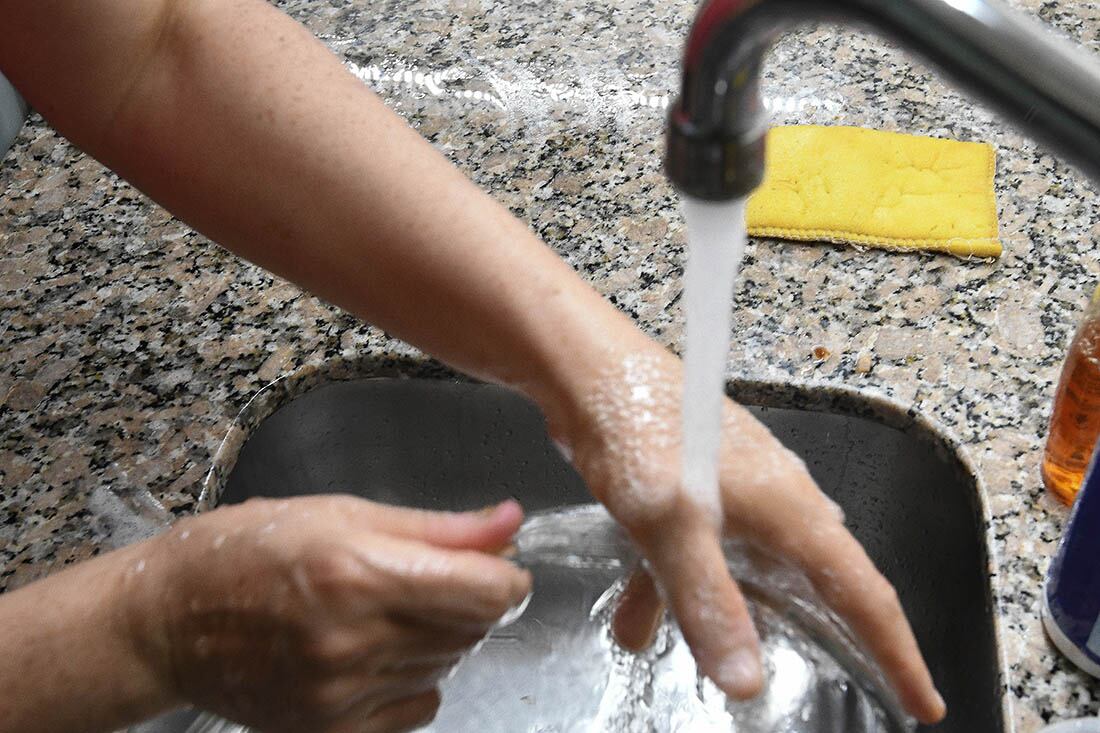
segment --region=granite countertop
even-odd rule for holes
[[[822,27],[784,39],[767,67],[766,88],[777,121],[848,124],[993,143],[999,156],[996,180],[1005,256],[993,262],[758,240],[750,243],[737,296],[730,376],[746,380],[844,386],[906,404],[938,425],[975,469],[992,515],[990,533],[1011,719],[1018,733],[1032,733],[1046,720],[1097,712],[1100,689],[1049,648],[1039,624],[1040,581],[1068,513],[1044,492],[1038,472],[1049,406],[1066,345],[1100,272],[1091,237],[1100,229],[1099,202],[1091,183],[875,37]],[[61,566],[142,536],[195,507],[215,451],[246,401],[272,379],[338,359],[420,358],[410,348],[216,248],[66,142],[35,116],[0,165],[0,543],[0,587],[16,588]],[[571,0],[537,4],[471,0],[417,0],[405,3],[287,0],[278,3],[319,35],[442,151],[531,225],[596,287],[661,342],[676,346],[682,330],[678,303],[684,235],[675,196],[660,171],[664,108],[676,85],[679,50],[693,10],[690,2]],[[1082,0],[1023,0],[1017,4],[1092,47],[1100,30],[1100,5]],[[813,357],[818,345],[831,352],[825,361]]]

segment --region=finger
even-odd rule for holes
[[[636,652],[644,650],[652,643],[663,618],[665,607],[655,583],[650,574],[643,569],[637,569],[630,577],[621,595],[612,620],[612,633],[616,641],[624,648]]]
[[[842,509],[822,493],[799,460],[776,443],[765,428],[741,410],[731,410],[727,421],[737,425],[733,435],[746,436],[756,432],[755,444],[764,445],[770,440],[776,450],[756,450],[756,457],[770,456],[767,461],[757,461],[757,478],[768,493],[741,490],[727,493],[726,508],[727,524],[762,547],[775,548],[801,566],[826,601],[846,620],[857,636],[863,639],[907,710],[923,722],[935,722],[943,718],[947,709],[933,684],[893,588],[882,577],[854,537],[843,527]],[[727,476],[745,470],[745,460],[730,449],[728,439],[723,457],[723,471]],[[785,511],[768,511],[768,507],[783,506]]]
[[[670,606],[701,671],[729,696],[736,699],[747,699],[759,693],[763,683],[758,638],[742,594],[730,575],[716,529],[705,518],[668,527],[648,549],[647,555],[668,596]]]
[[[484,639],[490,627],[471,632],[440,625],[403,620],[397,624],[408,629],[400,638],[400,642],[376,651],[371,657],[372,662],[378,670],[396,670],[426,666],[450,666],[458,662],[463,654],[467,653]]]
[[[398,538],[374,535],[358,545],[357,556],[366,571],[365,593],[373,593],[378,601],[392,612],[434,624],[469,628],[471,624],[479,628],[494,622],[525,599],[531,587],[531,575],[502,558],[471,550],[448,550]]]
[[[495,552],[507,546],[523,521],[523,511],[519,503],[512,499],[497,505],[477,511],[465,512],[437,512],[378,504],[367,504],[371,525],[374,529],[396,536],[445,548],[479,550],[487,552]]]
[[[862,639],[895,690],[903,706],[922,723],[931,724],[941,721],[946,713],[945,703],[935,687],[894,588],[879,572],[856,539],[838,522],[828,522],[800,542],[791,544],[787,551],[803,569],[825,601],[846,621],[858,638]]]
[[[430,665],[440,666],[454,663],[466,652],[481,641],[488,632],[490,625],[474,630],[468,630],[391,618],[378,618],[367,621],[353,618],[343,630],[326,632],[307,646],[301,662],[311,671],[326,674],[344,673],[351,670],[391,671],[407,667]]]
[[[383,673],[370,672],[350,673],[327,681],[312,690],[312,699],[308,701],[312,709],[327,715],[328,719],[342,720],[348,717],[351,711],[356,711],[361,718],[366,718],[372,712],[394,701],[404,699],[434,690],[449,671],[450,667],[421,667],[406,670]]]
[[[328,729],[328,733],[401,733],[414,730],[425,725],[433,719],[439,707],[440,697],[438,689],[396,700],[376,708],[367,703],[354,707],[342,716]]]

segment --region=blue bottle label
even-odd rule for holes
[[[1077,664],[1093,674],[1100,674],[1100,472],[1097,468],[1097,455],[1094,451],[1092,464],[1080,491],[1060,546],[1048,572],[1045,593],[1049,617],[1046,622],[1052,622],[1058,627],[1051,635],[1056,644]],[[1062,648],[1068,643],[1072,645],[1071,649]]]
[[[1086,646],[1089,651],[1095,656],[1100,657],[1100,618],[1094,625]]]

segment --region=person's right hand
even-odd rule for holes
[[[437,684],[465,651],[478,642],[501,616],[524,599],[530,588],[530,576],[499,556],[522,521],[522,509],[513,501],[483,512],[454,514],[414,511],[343,497],[315,497],[281,501],[255,500],[179,522],[171,531],[148,542],[149,550],[129,571],[128,588],[139,599],[132,621],[146,658],[176,699],[265,731],[368,733],[410,730],[432,719],[439,703]]]
[[[652,342],[618,354],[609,351],[602,368],[573,401],[577,407],[554,436],[572,450],[574,463],[592,491],[628,531],[648,561],[651,572],[633,575],[616,612],[614,631],[619,642],[630,649],[646,646],[667,601],[703,674],[734,699],[755,697],[764,683],[757,635],[745,600],[729,572],[721,544],[723,536],[742,538],[764,552],[801,568],[822,597],[851,628],[877,662],[907,710],[924,723],[939,722],[946,708],[934,685],[895,592],[845,526],[839,508],[821,492],[803,463],[743,408],[725,399],[722,444],[719,454],[718,507],[713,507],[683,487],[681,469],[682,367],[678,359]]]

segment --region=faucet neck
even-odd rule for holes
[[[1045,27],[1014,12],[994,0],[709,0],[700,7],[684,52],[682,92],[670,112],[666,166],[673,183],[688,195],[708,200],[726,200],[745,196],[762,181],[767,116],[759,86],[762,61],[776,40],[793,27],[811,21],[838,20],[871,26],[924,57],[1006,117],[1081,167],[1085,173],[1100,182],[1100,66],[1090,55],[1053,36]]]

